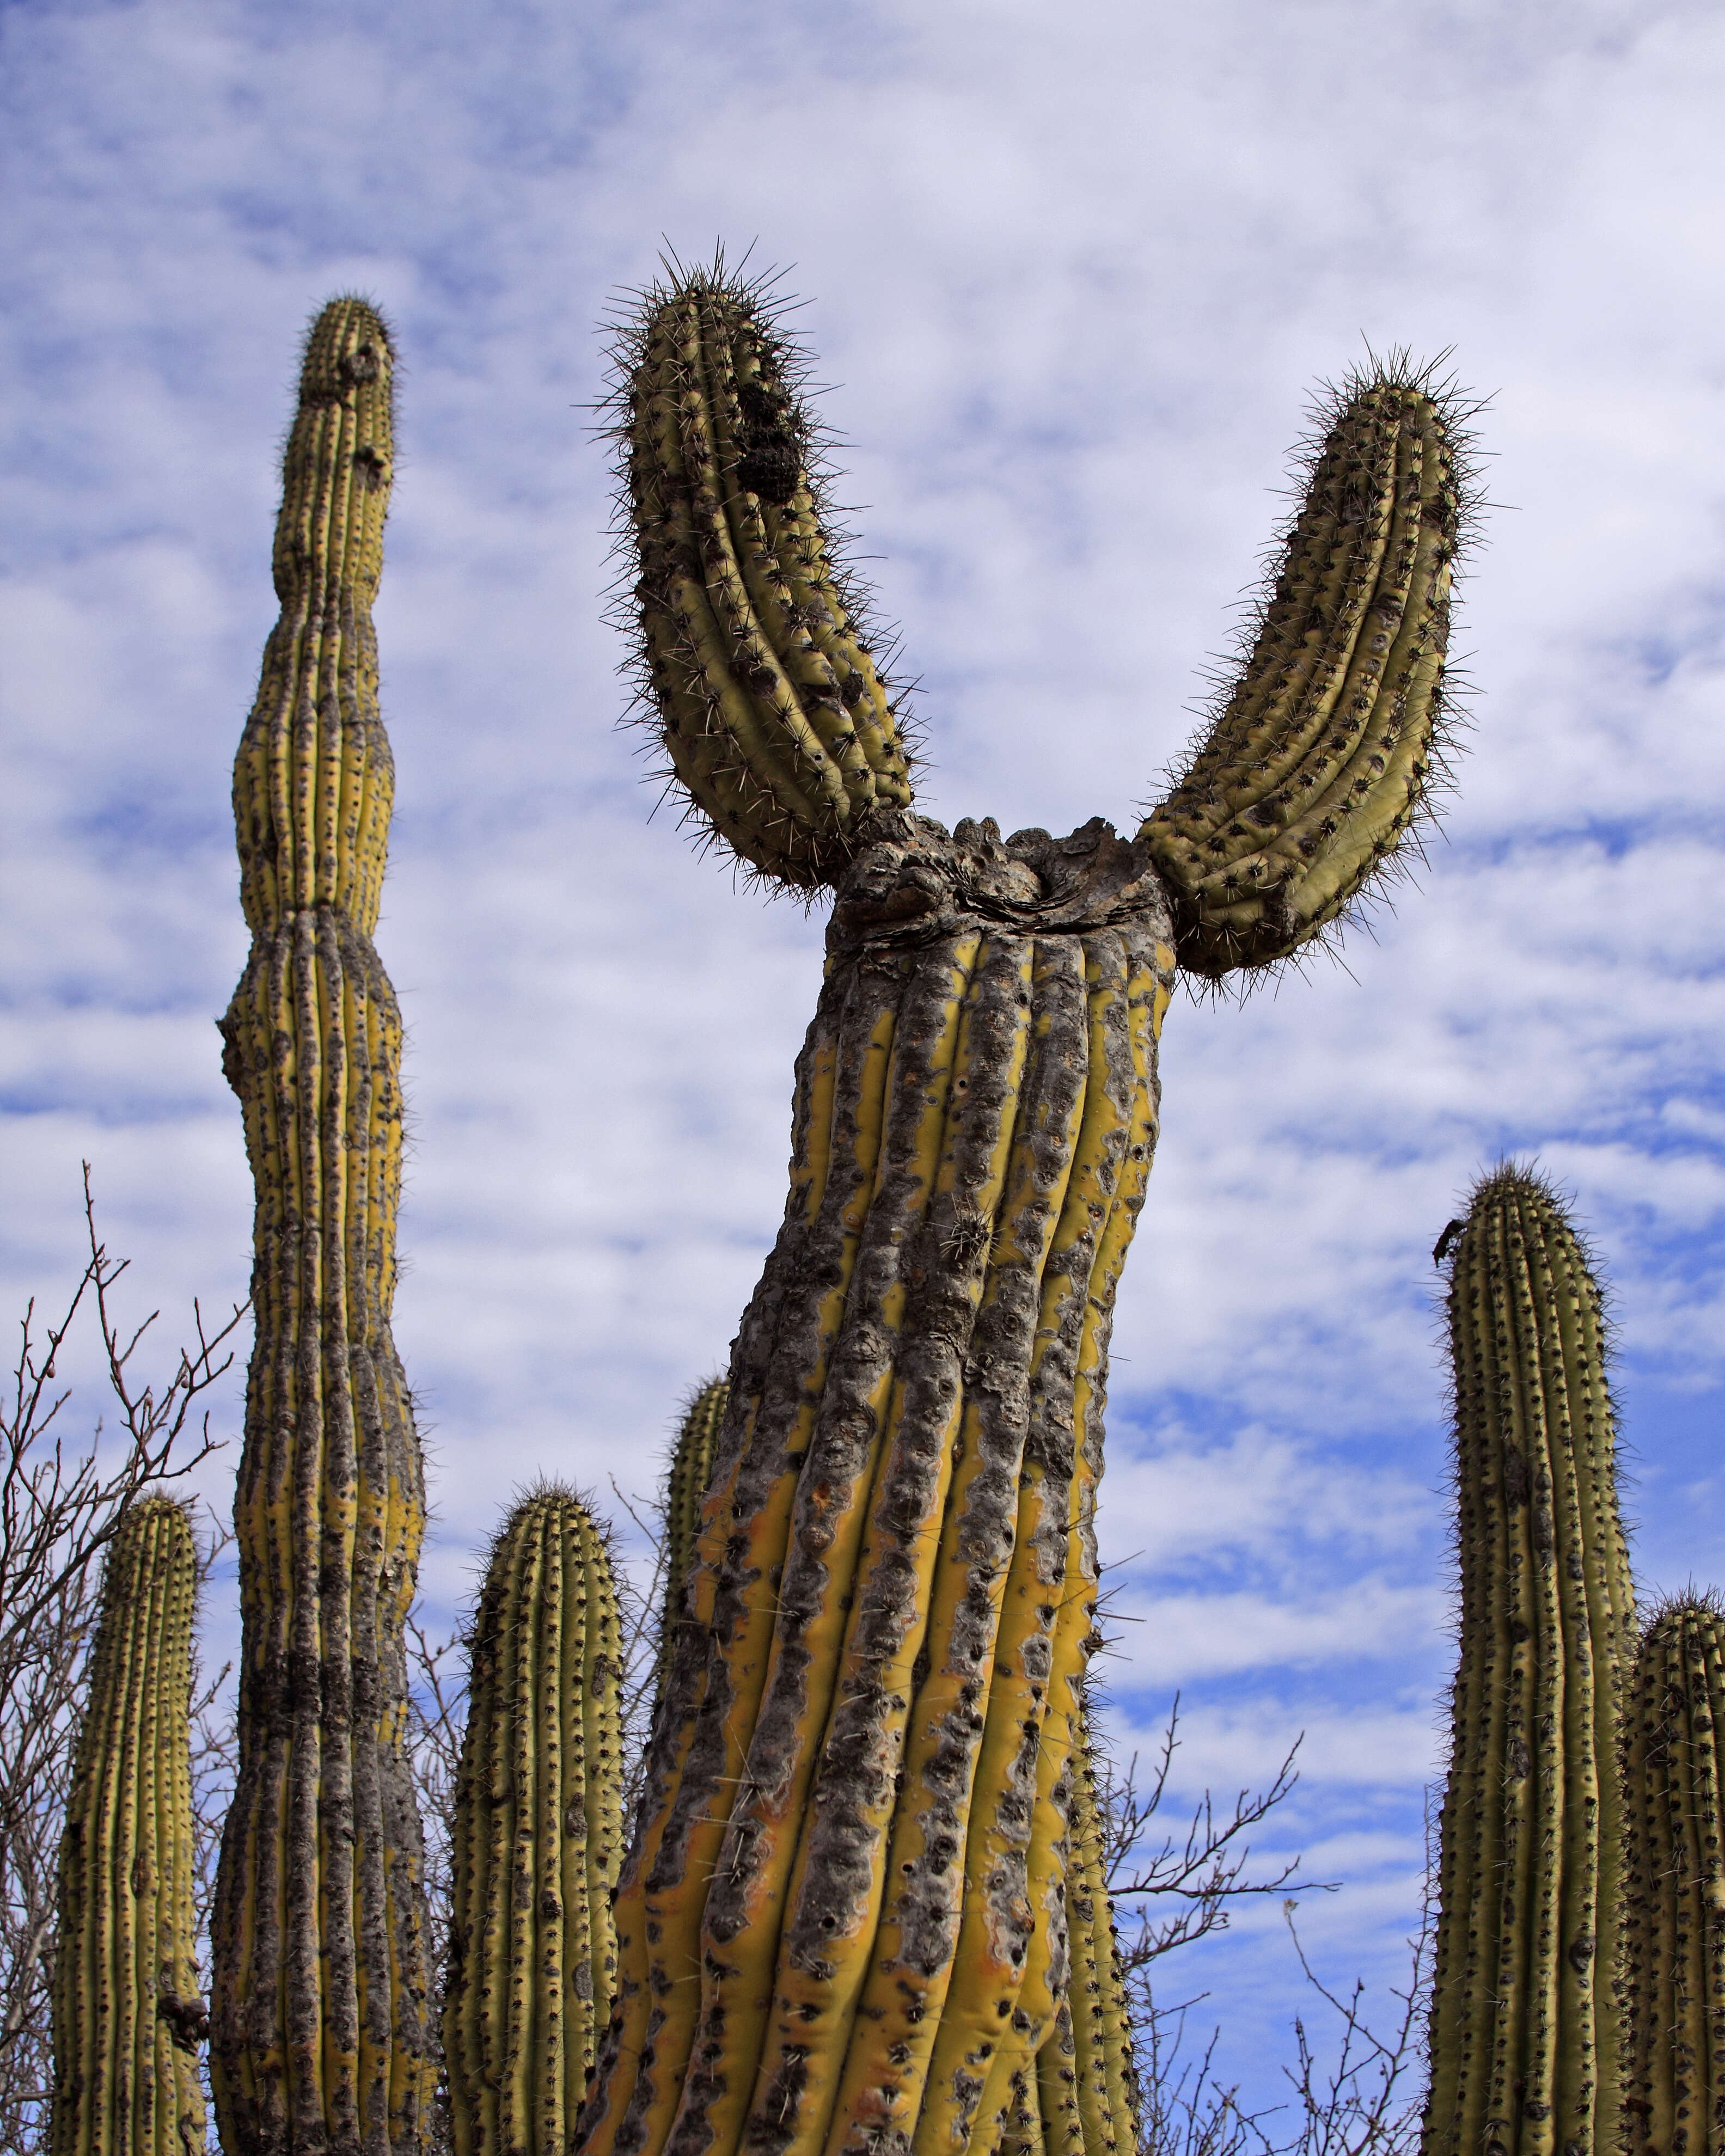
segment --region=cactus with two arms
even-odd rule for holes
[[[1111,1312],[1157,1136],[1157,1038],[1178,970],[1213,983],[1290,958],[1344,916],[1428,800],[1442,738],[1450,581],[1467,494],[1459,411],[1426,374],[1380,367],[1333,398],[1239,671],[1176,786],[1128,839],[1097,819],[1065,839],[965,819],[950,833],[914,810],[904,731],[832,544],[798,357],[757,289],[715,268],[647,293],[624,332],[616,405],[641,687],[675,778],[707,831],[767,881],[833,895],[824,986],[797,1066],[787,1216],[737,1338],[699,1539],[651,1739],[643,1810],[618,1893],[619,1995],[581,2128],[588,2156],[793,2156],[991,2147],[1034,2102],[1035,2063],[1068,1993],[1070,1757],[1096,1624],[1096,1507]]]

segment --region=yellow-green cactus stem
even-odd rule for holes
[[[1303,494],[1247,645],[1243,668],[1172,793],[1143,826],[1174,905],[1182,965],[1208,978],[1283,958],[1342,916],[1378,871],[1427,800],[1444,741],[1445,663],[1453,566],[1469,490],[1457,402],[1422,375],[1394,365],[1350,382],[1326,411]]]
[[[694,1563],[704,1496],[711,1475],[716,1445],[728,1401],[729,1387],[726,1378],[716,1378],[701,1388],[690,1402],[680,1421],[665,1485],[664,1599],[660,1634],[656,1690],[662,1692],[675,1630],[685,1620],[685,1594]]]
[[[642,701],[654,716],[675,781],[715,834],[756,870],[795,886],[828,884],[853,850],[855,826],[874,807],[909,805],[909,763],[893,705],[864,637],[859,592],[838,564],[824,498],[815,430],[798,394],[802,357],[756,285],[714,267],[650,292],[630,318],[619,356],[618,433],[632,511],[626,526]]]
[[[492,1550],[472,1635],[469,1712],[456,1783],[451,1852],[452,1901],[443,2026],[451,2119],[457,2156],[565,2156],[615,1984],[615,1936],[609,1903],[622,1857],[621,1645],[617,1594],[605,1534],[576,1495],[553,1486],[532,1494],[513,1510]]]
[[[1512,1164],[1481,1181],[1453,1245],[1447,1296],[1453,1366],[1461,1606],[1450,1761],[1440,1823],[1439,1892],[1424,2156],[1585,2156],[1615,2136],[1621,2104],[1622,2032],[1611,1963],[1624,1883],[1624,1804],[1617,1760],[1636,1619],[1615,1476],[1615,1429],[1600,1296],[1577,1233],[1548,1183]]]
[[[1666,1605],[1648,1628],[1638,1652],[1625,1744],[1628,1851],[1621,1971],[1629,2025],[1622,2145],[1636,2156],[1717,2156],[1725,2143],[1725,1615],[1717,1598],[1685,1594]]]
[[[585,2156],[935,2156],[993,2148],[1040,2109],[1040,2054],[1071,2013],[1068,1979],[1070,1754],[1094,1631],[1096,1502],[1113,1300],[1148,1177],[1158,1119],[1157,1040],[1177,967],[1175,914],[1154,829],[1123,841],[1099,818],[1063,839],[966,819],[950,833],[898,803],[878,761],[834,733],[822,765],[790,727],[791,704],[762,665],[783,741],[732,694],[734,665],[749,627],[760,546],[726,518],[752,490],[723,435],[742,332],[721,334],[713,275],[649,294],[625,340],[619,424],[630,447],[623,514],[635,526],[643,635],[675,768],[696,705],[757,819],[732,844],[783,880],[835,884],[824,988],[798,1065],[786,1221],[733,1347],[729,1399],[648,1754],[639,1828],[618,1889],[619,1995],[580,2129]],[[1368,829],[1392,845],[1404,804],[1369,788],[1314,839],[1314,863]],[[1187,939],[1204,968],[1263,963],[1270,947],[1236,937],[1223,952]],[[663,665],[671,631],[690,639],[677,673]]]
[[[256,1326],[235,1512],[242,1620],[238,1784],[224,1831],[213,1916],[213,2084],[223,2145],[251,2156],[359,2150],[382,2156],[419,2148],[434,2078],[428,2023],[421,1835],[407,1757],[403,1633],[424,1529],[423,1471],[408,1388],[391,1337],[402,1137],[400,1012],[372,942],[387,850],[393,771],[378,708],[372,621],[393,466],[392,346],[383,321],[361,300],[337,299],[312,325],[287,449],[273,563],[281,609],[234,768],[234,804],[250,957],[223,1024],[225,1071],[239,1096],[256,1192],[253,1304]]]
[[[110,1549],[59,1858],[59,1917],[53,1995],[54,2089],[49,2148],[54,2156],[202,2156],[206,2123],[198,2051],[208,2029],[197,1969],[189,1718],[197,1557],[191,1525],[179,1504],[159,1496],[140,1502],[124,1515]]]

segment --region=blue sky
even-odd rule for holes
[[[781,1209],[791,1065],[819,978],[819,921],[738,887],[651,805],[602,618],[608,474],[589,429],[613,295],[651,275],[660,242],[790,265],[885,614],[901,624],[928,740],[924,808],[1063,829],[1153,799],[1283,504],[1276,494],[1311,393],[1375,346],[1442,351],[1481,394],[1489,513],[1457,635],[1479,695],[1456,798],[1425,870],[1344,952],[1240,1004],[1178,1002],[1168,1022],[1163,1147],[1120,1307],[1104,1527],[1130,1623],[1113,1681],[1124,1741],[1184,1691],[1183,1791],[1263,1778],[1303,1728],[1303,1782],[1272,1837],[1346,1886],[1306,1920],[1325,1971],[1387,1979],[1413,1912],[1447,1647],[1443,1364],[1429,1250],[1470,1176],[1506,1150],[1537,1153],[1573,1194],[1614,1285],[1644,1585],[1725,1577],[1725,1486],[1720,1475],[1725,843],[1725,23],[1697,5],[1030,4],[329,6],[83,3],[0,8],[5,174],[4,891],[0,896],[0,1274],[12,1308],[75,1267],[80,1158],[147,1309],[244,1295],[251,1193],[213,1029],[243,960],[228,774],[273,608],[267,553],[298,333],[332,290],[374,295],[399,333],[402,443],[378,627],[400,791],[380,948],[406,1007],[413,1127],[397,1333],[426,1414],[439,1514],[424,1573],[434,1615],[459,1604],[499,1504],[540,1469],[647,1490],[678,1398],[719,1364]],[[1272,1908],[1170,1975],[1210,1994],[1232,2070],[1266,2087],[1299,1989]]]

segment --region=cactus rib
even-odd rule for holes
[[[1451,1758],[1440,1823],[1439,1897],[1424,2156],[1471,2156],[1488,2147],[1517,2156],[1592,2147],[1615,2126],[1620,2101],[1621,2037],[1609,1952],[1622,1890],[1623,1801],[1616,1765],[1635,1604],[1614,1480],[1615,1438],[1601,1301],[1579,1240],[1555,1194],[1538,1176],[1511,1165],[1487,1175],[1476,1189],[1451,1260],[1448,1301],[1454,1371],[1461,1615]]]
[[[110,1548],[59,1857],[59,1922],[53,1991],[54,2090],[48,2148],[62,2156],[202,2156],[205,2133],[204,2103],[196,2050],[207,2029],[197,1972],[189,1718],[197,1559],[192,1527],[181,1505],[160,1496],[142,1500],[124,1515]]]
[[[798,393],[803,362],[757,283],[726,274],[722,260],[665,290],[655,287],[632,314],[619,346],[616,429],[630,512],[623,527],[631,570],[625,619],[639,631],[639,689],[670,758],[670,774],[716,836],[762,874],[804,887],[829,883],[851,850],[855,826],[872,808],[910,804],[909,763],[894,706],[860,632],[859,595],[838,565],[828,530],[814,428]]]
[[[616,1590],[604,1535],[573,1493],[550,1487],[524,1499],[510,1515],[492,1550],[472,1635],[469,1716],[456,1782],[451,1861],[453,1891],[443,2031],[457,2156],[488,2156],[504,2149],[528,2156],[564,2156],[615,1984],[615,1938],[608,1901],[621,1859],[620,1635]]]
[[[1143,826],[1174,903],[1182,965],[1209,978],[1284,958],[1348,911],[1429,798],[1445,739],[1445,666],[1453,567],[1471,498],[1461,400],[1430,377],[1394,364],[1351,381],[1323,411],[1306,483],[1235,683],[1227,690],[1173,789]]]
[[[215,1974],[212,2078],[224,2144],[259,2156],[364,2147],[379,2154],[418,2148],[430,2086],[420,1832],[406,1757],[403,1633],[424,1527],[423,1471],[409,1398],[390,1331],[401,1164],[400,1013],[372,942],[388,844],[393,769],[378,710],[372,603],[379,578],[393,461],[392,349],[385,324],[364,301],[337,299],[311,326],[286,454],[273,564],[281,608],[234,768],[234,808],[251,955],[223,1024],[224,1070],[239,1096],[256,1192],[253,1353],[236,1506],[243,1627],[237,1787],[224,1832],[213,1923]]]

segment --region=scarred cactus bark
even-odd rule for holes
[[[1511,1165],[1479,1184],[1453,1250],[1448,1298],[1454,1371],[1461,1613],[1452,1750],[1443,1809],[1425,2156],[1585,2155],[1615,2132],[1621,2097],[1621,2025],[1610,1964],[1623,1883],[1624,1805],[1616,1765],[1635,1612],[1615,1486],[1614,1424],[1599,1294],[1576,1233],[1548,1184]]]
[[[1369,671],[1348,660],[1346,716],[1335,716],[1337,654],[1302,656],[1245,732],[1221,726],[1181,809],[1124,842],[1099,819],[1065,839],[964,820],[950,834],[911,810],[865,669],[850,692],[821,637],[850,634],[834,610],[773,626],[748,582],[772,552],[752,437],[724,446],[724,323],[759,300],[708,274],[649,295],[624,341],[617,418],[648,667],[674,771],[744,860],[792,886],[834,885],[825,984],[798,1068],[786,1223],[739,1332],[697,1553],[649,1753],[642,1823],[618,1892],[619,1995],[582,2128],[585,2156],[928,2156],[996,2148],[1019,2112],[1068,1987],[1069,1758],[1095,1622],[1094,1519],[1113,1297],[1144,1194],[1158,1120],[1157,1042],[1181,945],[1204,973],[1287,955],[1336,910],[1328,899],[1256,899],[1287,880],[1247,861],[1286,822],[1263,796],[1262,838],[1240,850],[1247,762],[1327,805],[1292,841],[1305,884],[1331,873],[1338,905],[1394,842],[1422,786],[1435,713],[1446,616],[1438,597],[1456,525],[1453,487],[1404,449],[1451,423],[1418,382],[1380,380],[1358,394],[1395,408],[1390,449],[1363,457],[1334,515],[1367,543],[1328,566],[1324,593],[1353,607],[1358,578],[1386,600],[1409,544],[1405,597],[1424,626],[1374,655],[1372,726],[1395,742],[1394,783],[1333,783],[1340,731]],[[757,418],[737,389],[736,410],[786,443],[772,488],[785,483],[800,433],[764,388]],[[803,709],[773,673],[806,639],[828,667]],[[1206,880],[1224,854],[1245,880],[1221,901]],[[709,773],[689,743],[716,743]]]
[[[575,1494],[548,1487],[516,1506],[494,1545],[472,1634],[469,1713],[456,1783],[451,1858],[453,1891],[443,2030],[457,2156],[564,2156],[614,1988],[615,1938],[608,1901],[622,1859],[621,1651],[617,1594],[605,1537]]]
[[[420,1830],[403,1744],[406,1694],[402,1634],[424,1528],[423,1472],[408,1389],[390,1332],[401,1162],[400,1012],[372,943],[387,849],[393,769],[378,710],[372,623],[392,470],[392,350],[384,323],[363,301],[336,300],[312,326],[285,459],[273,563],[281,608],[234,770],[234,803],[250,957],[223,1024],[225,1070],[240,1098],[256,1193],[253,1305],[256,1323],[235,1513],[243,1625],[237,1788],[224,1831],[215,1907],[213,2081],[223,2145],[246,2156],[375,2156],[418,2148],[430,2087]]]
[[[1622,1970],[1629,2028],[1623,2143],[1638,2156],[1714,2156],[1725,2144],[1725,1615],[1716,1599],[1686,1595],[1665,1606],[1648,1629],[1638,1656],[1625,1748],[1628,1850]]]
[[[191,1526],[181,1506],[160,1496],[139,1502],[124,1517],[110,1546],[59,1859],[59,1913],[53,1991],[54,2082],[49,2146],[53,2156],[202,2156],[206,2124],[198,2051],[208,2028],[198,1978],[189,1729],[192,1642],[198,1562]]]

